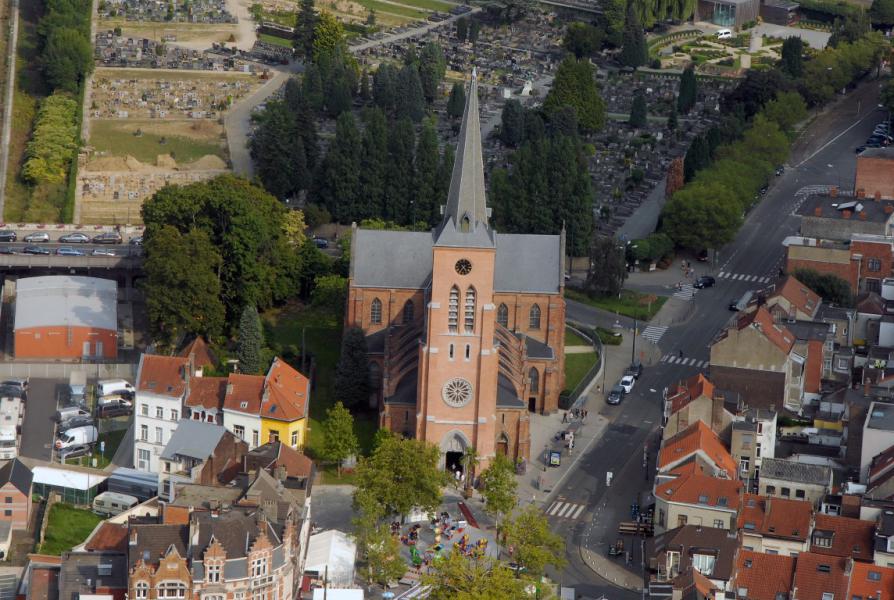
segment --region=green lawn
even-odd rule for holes
[[[92,466],[92,459],[96,457],[97,463],[97,468],[102,469],[106,467],[114,456],[126,432],[126,429],[120,429],[115,431],[111,431],[99,434],[99,442],[105,441],[105,451],[101,452],[99,443],[95,445],[93,454],[67,460],[65,463],[86,466]],[[120,417],[126,420],[128,417]]]
[[[598,360],[598,356],[594,351],[593,353],[573,354],[566,354],[565,359],[565,392],[569,393],[573,391],[592,367]]]
[[[96,515],[90,511],[75,508],[69,504],[57,503],[51,507],[44,541],[39,550],[40,554],[59,555],[84,541],[93,530],[97,524],[103,520],[100,516]]]
[[[565,346],[589,346],[592,344],[583,338],[570,328],[566,327],[565,334]]]
[[[225,149],[222,144],[181,136],[163,136],[144,130],[140,137],[122,128],[122,122],[117,120],[94,120],[91,126],[90,141],[98,152],[107,152],[111,155],[121,157],[129,155],[142,162],[154,164],[159,154],[171,154],[178,163],[182,164],[192,162],[206,155],[216,155],[225,160],[227,157]]]
[[[283,346],[293,345],[297,347],[301,346],[303,327],[308,351],[315,357],[317,367],[315,385],[311,395],[310,416],[307,449],[309,455],[318,457],[323,443],[322,423],[325,419],[327,409],[335,403],[333,387],[335,369],[339,357],[341,338],[341,321],[333,315],[314,309],[290,305],[284,308],[267,311],[263,316],[266,339]],[[374,412],[355,414],[355,431],[358,437],[362,453],[366,453],[371,449],[374,434],[377,428],[377,418]]]
[[[284,47],[292,47],[292,41],[281,37],[261,33],[263,34],[259,34],[259,40],[272,44]]]
[[[439,0],[397,0],[399,3],[430,10],[447,12],[456,6],[456,4]]]
[[[566,298],[608,311],[643,321],[648,321],[656,314],[667,300],[666,296],[656,296],[650,305],[643,300],[647,295],[631,290],[622,290],[620,299],[614,296],[593,298],[580,291],[566,288],[565,293]]]
[[[403,6],[382,2],[375,0],[357,0],[358,3],[369,10],[373,10],[379,13],[389,13],[411,18],[412,19],[424,19],[429,13],[418,10],[410,6]]]

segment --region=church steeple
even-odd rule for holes
[[[487,226],[488,211],[486,205],[484,173],[477,90],[477,71],[473,68],[458,140],[446,207],[444,213],[444,227],[451,221],[456,231],[463,233],[472,232],[480,225]]]

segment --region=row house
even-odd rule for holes
[[[669,438],[686,429],[691,425],[699,421],[704,423],[722,439],[728,439],[731,425],[734,419],[736,407],[729,405],[721,391],[716,389],[713,383],[700,373],[678,383],[667,392],[665,399],[665,421],[663,436]]]
[[[690,524],[659,533],[645,541],[645,585],[651,598],[683,597],[673,592],[697,586],[699,595],[685,597],[714,598],[716,593],[728,591],[735,572],[735,567],[740,546],[740,541],[735,531],[700,526]]]
[[[664,439],[658,457],[658,468],[659,472],[656,481],[660,481],[667,478],[672,471],[685,464],[694,462],[713,476],[729,479],[736,479],[737,465],[716,433],[709,428],[703,421],[697,420],[686,428],[675,435]]]
[[[760,494],[764,496],[809,501],[815,508],[832,489],[832,469],[827,466],[774,458],[763,460],[760,476]]]
[[[738,520],[738,525],[742,538],[743,548],[750,551],[774,555],[795,556],[808,550],[811,530],[813,525],[813,507],[809,502],[761,496],[753,494],[745,494]]]
[[[739,467],[738,477],[746,483],[746,489],[756,486],[764,459],[775,458],[775,449],[777,425],[777,412],[761,409],[749,409],[736,416],[736,420],[732,424],[730,442],[730,454]]]
[[[242,466],[243,458],[248,450],[247,444],[228,431],[223,426],[182,419],[160,456],[161,464],[158,493],[161,498],[173,499],[173,484],[177,482],[194,483],[205,485],[222,485],[230,482]]]
[[[741,481],[717,478],[705,473],[696,462],[691,462],[677,468],[666,475],[673,478],[656,485],[654,493],[655,498],[654,529],[656,534],[678,527],[691,525],[735,531],[743,487]]]

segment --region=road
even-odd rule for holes
[[[48,379],[30,379],[20,445],[20,454],[25,457],[46,461],[52,461],[52,448],[55,425],[53,417],[57,409],[59,396],[65,388],[68,381]]]
[[[620,407],[601,406],[599,412],[613,421],[607,432],[577,464],[575,472],[558,491],[557,501],[586,505],[586,510],[575,519],[547,514],[553,529],[567,540],[569,567],[558,576],[565,585],[573,585],[578,593],[596,597],[603,593],[612,598],[637,598],[641,594],[617,588],[595,574],[582,560],[578,549],[582,546],[604,557],[609,544],[618,539],[617,522],[630,520],[630,504],[639,501],[642,505],[650,487],[649,475],[654,472],[654,457],[657,453],[662,389],[699,371],[699,365],[708,359],[710,342],[730,319],[729,301],[758,286],[757,279],[776,277],[784,257],[782,239],[799,231],[799,219],[792,214],[806,186],[833,185],[852,190],[856,160],[853,150],[863,142],[884,115],[876,109],[879,83],[867,82],[818,119],[794,149],[792,164],[775,180],[763,201],[751,211],[734,241],[720,250],[714,265],[696,265],[698,274],[711,273],[717,278],[717,287],[696,292],[686,320],[668,328],[658,342],[663,361],[648,367],[634,389]],[[611,326],[616,317],[590,307],[569,301],[566,315],[571,319],[590,325]],[[639,574],[641,567],[637,540],[627,539],[627,548],[633,547],[631,571]],[[681,351],[691,365],[671,364]],[[606,484],[606,472],[614,473],[610,489]],[[643,450],[648,449],[649,463],[643,468]]]

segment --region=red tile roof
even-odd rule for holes
[[[190,386],[189,393],[185,401],[186,406],[191,407],[199,407],[211,410],[219,410],[222,408],[226,390],[227,382],[227,377],[195,377],[190,379]]]
[[[59,590],[58,586],[59,568],[33,565],[31,569],[30,579],[28,593],[29,600],[59,600]]]
[[[869,469],[869,484],[875,484],[877,479],[882,475],[891,469],[894,464],[894,446],[892,446],[873,457]]]
[[[816,340],[808,340],[807,345],[808,355],[806,359],[804,378],[804,393],[819,393],[821,388],[821,382],[823,363],[823,357],[824,345],[822,341]]]
[[[727,476],[735,479],[737,472],[736,463],[719,438],[705,423],[700,420],[665,441],[659,455],[659,467],[662,471],[670,465],[678,464],[691,455],[700,451],[716,465],[719,470],[726,472]]]
[[[671,405],[671,414],[674,414],[686,406],[693,401],[703,396],[712,398],[714,393],[714,386],[703,374],[699,374],[678,383],[677,388],[669,398]]]
[[[832,593],[834,600],[845,599],[848,583],[848,579],[845,573],[846,559],[842,558],[802,552],[797,557],[793,587],[797,589],[797,600],[823,600],[823,593]]]
[[[306,377],[279,358],[275,358],[269,370],[265,380],[266,389],[261,406],[261,417],[291,422],[306,417],[309,405],[310,383]]]
[[[773,555],[755,552],[742,549],[739,553],[737,561],[734,590],[745,590],[745,597],[749,600],[777,600],[777,594],[782,593],[787,594],[791,591],[795,570],[795,558],[781,555]]]
[[[224,404],[224,409],[237,411],[248,414],[257,415],[260,409],[261,401],[264,385],[264,377],[256,375],[230,374],[228,378]]]
[[[855,562],[852,568],[847,598],[861,597],[866,599],[873,598],[891,598],[894,594],[894,569],[886,567],[881,567],[871,564]],[[877,595],[881,591],[881,596]]]
[[[138,390],[158,395],[176,397],[182,396],[186,389],[186,378],[188,367],[188,359],[181,357],[177,357],[143,354],[141,358],[137,386]]]
[[[89,551],[105,551],[126,553],[127,549],[127,541],[128,529],[126,524],[122,525],[106,521],[102,523],[85,544],[85,549]]]
[[[783,325],[774,322],[774,319],[764,306],[760,306],[754,312],[746,314],[738,321],[737,328],[741,330],[747,327],[755,327],[759,329],[766,339],[786,354],[790,352],[795,342],[795,336]]]
[[[274,467],[279,466],[285,466],[288,477],[305,478],[309,477],[313,469],[313,462],[304,454],[281,442],[276,442],[279,447],[278,455],[274,462],[270,466]]]
[[[745,533],[757,533],[771,537],[806,541],[809,536],[812,513],[812,504],[806,501],[777,498],[770,498],[753,494],[745,494],[739,516],[738,526]]]
[[[193,368],[214,367],[217,362],[216,358],[202,337],[195,337],[180,353],[180,357],[189,357],[191,353],[193,356]]]
[[[666,501],[728,509],[734,511],[738,510],[743,484],[739,481],[712,477],[692,469],[690,473],[683,474],[672,480],[659,484],[656,488],[656,497]]]
[[[799,311],[812,317],[816,314],[821,302],[820,296],[803,284],[793,276],[788,275],[772,296],[782,296]]]
[[[818,554],[835,556],[871,562],[873,558],[873,551],[875,527],[875,522],[851,518],[818,513],[815,517],[813,536],[811,540],[811,552]],[[831,547],[824,547],[817,544],[817,533],[832,532],[832,538]]]

